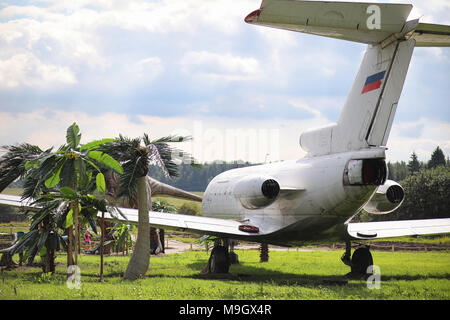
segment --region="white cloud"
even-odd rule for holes
[[[64,85],[73,84],[77,82],[76,78],[72,71],[67,67],[62,67],[50,64],[45,64],[33,55],[29,53],[15,55],[8,59],[4,60],[0,60],[0,87],[14,88],[22,85],[32,87],[43,87],[53,85]]]
[[[395,161],[408,161],[409,157],[414,150],[421,161],[427,161],[431,158],[431,154],[438,145],[443,150],[446,156],[450,156],[450,123],[441,121],[422,118],[415,121],[405,122],[394,122],[388,142],[388,153],[387,151],[388,160]],[[412,135],[411,130],[417,130]]]
[[[190,51],[185,54],[181,61],[182,70],[186,73],[209,80],[238,81],[243,81],[257,79],[260,74],[260,66],[258,61],[254,58],[236,56],[229,53],[223,54],[215,53],[204,51]]]
[[[250,122],[253,128],[273,128],[274,121],[279,123],[281,159],[295,159],[302,152],[298,145],[298,137],[303,129],[328,124],[328,119],[336,121],[335,115],[345,102],[346,89],[343,83],[347,81],[349,90],[360,61],[355,52],[363,54],[363,45],[245,24],[243,20],[246,14],[259,7],[260,1],[250,0],[229,1],[175,0],[166,1],[116,0],[42,0],[29,5],[3,6],[0,13],[0,91],[9,93],[8,88],[23,88],[26,97],[29,87],[49,89],[40,91],[45,104],[54,106],[55,110],[37,110],[29,106],[36,102],[17,99],[17,109],[31,111],[15,115],[4,113],[0,115],[0,141],[31,141],[56,145],[64,141],[50,143],[57,136],[63,138],[65,130],[74,120],[78,121],[86,137],[112,136],[122,133],[135,136],[149,130],[156,136],[168,134],[168,128],[192,127],[192,120],[185,118],[153,118],[138,116],[140,123],[133,122],[123,113],[160,114],[159,103],[171,109],[172,114],[185,114],[184,109],[194,114],[225,114],[224,118],[212,117],[201,121],[216,128],[245,128]],[[420,121],[408,124],[395,122],[390,142],[393,159],[407,159],[415,146],[421,145],[420,153],[426,158],[438,143],[443,149],[448,143],[448,113],[442,115],[442,122]],[[412,15],[425,15],[421,21],[443,23],[448,20],[449,1],[443,0],[422,1],[393,0],[391,2],[413,3],[415,9]],[[449,61],[447,48],[420,49],[414,54],[421,63],[439,60],[443,70],[435,74],[421,70],[420,78],[444,79]],[[444,106],[449,105],[444,92],[426,87],[426,94],[437,99]],[[295,107],[315,116],[306,120],[293,119],[289,112]],[[72,107],[86,112],[61,112],[64,105],[52,97],[71,102]],[[92,105],[96,105],[96,110],[114,110],[118,112],[92,116]],[[75,96],[68,96],[60,87],[73,86],[71,94],[81,92]],[[436,115],[436,110],[421,108],[430,118]],[[275,113],[280,116],[280,120],[268,119]],[[172,86],[176,89],[177,96],[171,96]],[[422,128],[420,134],[412,134],[416,128]],[[141,109],[134,107],[133,103],[146,106]],[[409,77],[411,82],[414,69],[414,62]],[[409,93],[405,90],[402,98],[403,102]],[[415,103],[425,105],[427,98]],[[252,114],[265,119],[251,119]],[[114,104],[112,108],[103,101]],[[216,92],[217,85],[222,89]]]
[[[157,77],[164,71],[163,61],[158,57],[150,57],[141,60],[136,63],[134,67],[135,73],[138,78],[143,79],[149,82],[153,81]]]
[[[316,117],[320,117],[321,116],[321,112],[318,110],[312,107],[307,103],[304,101],[300,99],[293,99],[288,102],[294,107],[305,111],[306,111],[310,113]]]
[[[318,118],[304,120],[272,119],[235,118],[219,117],[206,117],[188,118],[182,117],[164,118],[138,115],[132,119],[127,114],[109,113],[94,116],[83,112],[73,112],[48,109],[41,109],[26,113],[20,113],[0,112],[0,137],[1,145],[6,145],[24,142],[38,145],[42,148],[57,147],[65,142],[65,133],[68,126],[75,122],[79,125],[82,135],[82,143],[102,138],[116,137],[120,134],[130,137],[140,136],[144,133],[148,133],[154,138],[175,134],[190,135],[194,138],[192,142],[180,144],[181,149],[191,153],[200,161],[227,160],[264,161],[266,154],[270,153],[269,160],[274,161],[300,158],[304,153],[297,142],[301,132],[310,128],[330,124],[326,119]],[[257,148],[249,148],[248,144],[256,140]],[[221,154],[213,150],[222,149]]]

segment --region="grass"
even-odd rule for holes
[[[122,275],[129,261],[127,256],[105,256],[104,283],[99,283],[99,256],[83,256],[79,258],[81,273],[81,289],[69,289],[66,284],[66,254],[58,254],[56,275],[43,275],[39,267],[23,267],[8,271],[3,271],[0,277],[0,300],[71,299],[100,299],[104,300],[123,299],[137,300],[142,299],[185,300],[207,299],[216,300],[242,299],[246,300],[335,299],[400,299],[427,300],[431,299],[448,300],[450,296],[450,256],[448,252],[372,252],[375,264],[381,268],[381,288],[370,290],[364,280],[351,280],[345,285],[338,285],[340,278],[350,270],[339,260],[343,250],[306,252],[286,251],[271,251],[269,263],[259,263],[259,252],[253,250],[237,251],[241,264],[231,266],[230,275],[220,279],[201,276],[200,271],[205,265],[209,256],[204,252],[196,251],[151,258],[149,270],[145,278],[132,282],[123,280]],[[424,236],[418,238],[408,237],[388,239],[392,241],[403,241],[427,243],[450,243],[449,237]],[[29,221],[20,223],[0,224],[0,232],[28,231]],[[180,206],[185,200],[171,199],[173,205]],[[194,239],[179,237],[184,241],[194,241]],[[19,190],[11,190],[9,194],[18,194]]]
[[[345,285],[339,285],[335,282],[350,270],[340,262],[341,251],[288,252],[284,251],[271,251],[269,263],[259,263],[259,251],[237,251],[241,265],[232,265],[229,275],[221,279],[200,275],[200,271],[207,262],[208,254],[196,251],[151,258],[149,270],[145,278],[133,282],[123,280],[122,275],[129,260],[127,256],[109,256],[105,258],[105,274],[103,283],[99,283],[99,256],[81,256],[79,265],[81,270],[81,289],[69,289],[66,284],[65,254],[60,254],[57,258],[57,270],[55,276],[43,275],[39,267],[23,267],[9,271],[3,271],[0,283],[0,300],[31,299],[126,299],[195,300],[199,299],[216,300],[242,299],[246,300],[333,299],[433,299],[449,300],[450,296],[450,257],[448,252],[423,252],[419,253],[401,252],[373,252],[374,260],[381,270],[381,288],[370,290],[364,280],[351,280]]]
[[[9,233],[7,234],[14,233],[19,231],[28,232],[29,230],[30,222],[27,220],[26,221],[18,222],[17,221],[8,223],[0,223],[0,233]]]

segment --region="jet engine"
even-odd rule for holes
[[[243,206],[248,209],[256,209],[267,206],[274,202],[280,191],[280,187],[277,181],[272,178],[268,177],[256,176],[248,176],[243,178],[237,182],[234,188],[234,194],[236,198],[238,198]]]
[[[384,184],[379,186],[376,192],[370,200],[364,207],[363,209],[368,212],[372,214],[387,214],[392,212],[400,206],[404,199],[404,190],[401,185],[396,182],[391,180],[387,180]]]

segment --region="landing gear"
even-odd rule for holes
[[[231,264],[235,264],[239,263],[237,254],[233,252],[235,243],[233,240],[223,239],[216,239],[214,246],[207,264],[203,270],[202,269],[202,274],[225,274],[229,272],[229,268]]]
[[[223,246],[217,246],[213,248],[209,261],[210,265],[210,273],[228,273],[230,264],[230,261],[227,248]]]
[[[351,267],[351,272],[346,276],[353,278],[365,278],[369,276],[368,270],[369,266],[373,265],[373,259],[368,246],[357,248],[351,257],[351,242],[347,240],[346,245],[346,250],[341,259],[343,263]]]

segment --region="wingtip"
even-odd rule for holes
[[[262,11],[262,9],[257,9],[246,16],[244,20],[247,23],[252,23],[257,22],[258,18]]]

